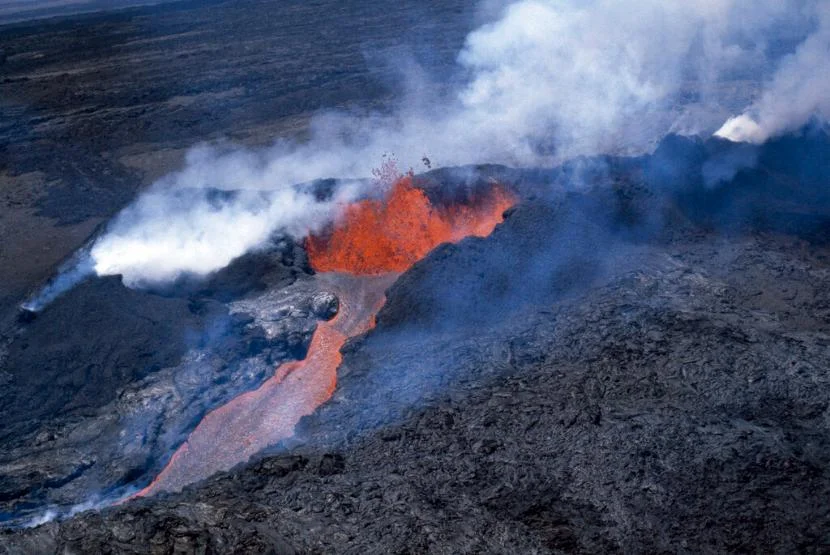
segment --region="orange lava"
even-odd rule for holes
[[[136,496],[150,495],[159,491],[178,491],[184,486],[241,463],[270,445],[292,436],[297,422],[330,398],[335,388],[337,372],[341,359],[340,349],[347,340],[374,327],[375,316],[385,301],[384,292],[401,273],[439,244],[472,235],[487,236],[502,219],[502,213],[515,202],[506,190],[494,185],[489,193],[467,204],[441,208],[433,206],[423,192],[413,186],[411,176],[397,180],[386,200],[364,200],[347,207],[341,222],[325,236],[308,238],[306,245],[312,267],[319,272],[318,279],[323,287],[335,293],[340,300],[340,310],[333,320],[318,324],[305,360],[282,364],[275,374],[258,389],[241,395],[205,416],[155,480]]]
[[[311,236],[305,242],[312,266],[319,271],[338,271],[361,275],[369,275],[392,271],[403,272],[441,243],[457,241],[468,236],[487,236],[502,219],[502,213],[514,203],[512,196],[500,187],[494,185],[490,192],[468,204],[451,206],[447,208],[433,206],[423,191],[413,186],[411,175],[396,181],[386,200],[364,200],[347,207],[341,221],[330,233],[319,237]]]
[[[337,369],[341,361],[340,349],[348,338],[364,333],[374,326],[374,317],[385,301],[384,293],[399,274],[358,277],[341,274],[322,274],[318,276],[322,287],[335,293],[340,298],[340,310],[333,320],[320,323],[315,331],[305,360],[283,363],[274,375],[256,390],[244,393],[205,416],[154,481],[136,496],[144,496],[163,491],[178,491],[184,486],[239,464],[265,448],[291,436],[298,421],[329,399],[335,388]]]

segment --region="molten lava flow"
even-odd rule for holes
[[[411,176],[397,180],[386,200],[366,200],[347,207],[341,222],[330,234],[320,237],[309,236],[306,245],[313,267],[319,271],[340,271],[355,274],[375,274],[392,271],[403,272],[441,243],[457,241],[467,236],[487,236],[501,220],[502,213],[514,203],[512,196],[496,185],[489,193],[466,205],[457,205],[446,208],[433,207],[423,191],[413,186]]]
[[[409,176],[394,184],[386,201],[366,200],[347,207],[342,222],[324,237],[309,237],[306,245],[312,267],[322,273],[317,278],[340,298],[340,310],[332,321],[318,324],[305,360],[285,364],[257,390],[245,393],[207,415],[175,454],[161,473],[139,496],[149,495],[161,491],[172,491],[248,460],[254,454],[292,435],[298,419],[311,413],[332,395],[341,358],[340,349],[349,338],[364,333],[373,327],[375,316],[385,301],[384,292],[401,273],[440,243],[459,240],[468,235],[485,236],[502,220],[502,212],[515,202],[506,191],[495,185],[488,194],[469,203],[442,208],[434,207],[423,192],[413,186]]]
[[[258,389],[241,395],[205,416],[156,479],[137,495],[142,496],[162,491],[177,491],[187,484],[206,478],[217,472],[229,469],[267,447],[293,435],[294,427],[301,417],[310,414],[333,394],[336,381],[336,372],[341,360],[340,350],[347,339],[365,332],[374,326],[374,316],[383,304],[385,290],[398,276],[393,274],[359,278],[341,274],[320,275],[323,287],[336,293],[340,300],[339,312],[333,320],[319,324],[314,333],[306,359],[281,365],[275,375]]]

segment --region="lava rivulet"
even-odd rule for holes
[[[397,181],[385,200],[365,200],[346,207],[341,221],[323,236],[307,238],[306,246],[312,267],[319,272],[317,276],[322,286],[336,294],[341,302],[339,312],[333,320],[318,325],[304,360],[281,365],[275,374],[258,389],[241,395],[205,416],[156,479],[138,495],[147,495],[162,491],[172,491],[248,460],[254,454],[292,435],[299,419],[311,413],[332,395],[341,358],[340,349],[349,338],[364,333],[373,327],[375,316],[385,301],[385,291],[401,273],[441,243],[456,241],[470,235],[487,236],[502,219],[502,212],[513,204],[512,196],[495,184],[489,192],[467,203],[441,207],[434,207],[421,189],[414,187],[411,176]]]
[[[385,290],[397,277],[397,273],[363,278],[331,273],[319,275],[323,286],[337,295],[340,300],[339,312],[333,320],[320,323],[315,331],[305,360],[282,364],[274,376],[266,381],[259,389],[243,394],[205,416],[159,475],[140,495],[146,495],[161,491],[177,491],[187,484],[206,478],[217,472],[229,469],[267,447],[293,435],[294,427],[301,417],[310,414],[333,394],[336,381],[336,370],[341,360],[340,350],[347,339],[365,332],[374,325],[374,316],[383,304]]]

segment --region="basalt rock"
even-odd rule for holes
[[[311,309],[314,314],[321,319],[328,320],[332,318],[338,313],[339,307],[339,301],[333,293],[323,292],[313,296],[311,300]]]

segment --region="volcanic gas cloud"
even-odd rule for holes
[[[466,236],[487,236],[501,220],[503,212],[514,203],[513,195],[497,184],[466,201],[440,206],[432,203],[422,189],[415,186],[412,175],[398,178],[384,199],[361,201],[347,206],[337,224],[320,236],[311,236],[305,241],[310,261],[322,286],[335,292],[340,300],[340,311],[333,320],[319,324],[304,360],[285,364],[257,390],[246,393],[207,415],[173,456],[165,469],[140,495],[147,495],[163,490],[174,491],[246,460],[266,447],[291,436],[300,418],[311,413],[331,396],[335,388],[337,369],[341,361],[340,349],[348,339],[372,329],[377,313],[385,301],[384,292],[399,275],[441,243],[458,241]]]

